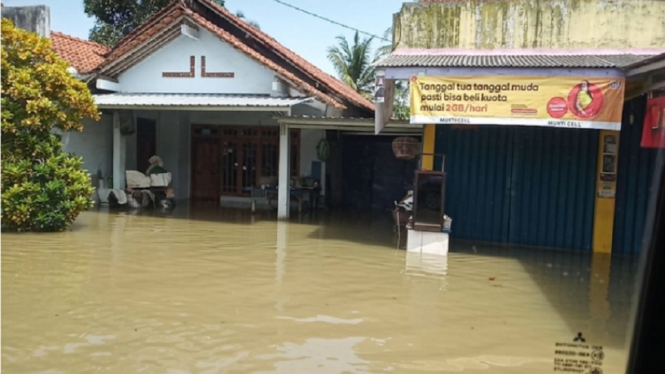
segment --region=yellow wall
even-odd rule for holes
[[[435,149],[435,125],[425,125],[423,131],[422,143],[423,153],[421,168],[423,170],[427,170],[432,171],[434,167],[434,156],[433,156]],[[432,154],[429,156],[424,154]]]
[[[620,144],[619,132],[602,130],[599,135],[599,145],[597,165],[594,216],[593,241],[593,248],[594,252],[607,253],[611,253],[612,249],[613,232],[615,213],[615,197],[603,197],[599,195],[599,191],[603,188],[603,184],[606,183],[608,187],[616,193],[616,181],[612,182],[604,182],[600,179],[603,168],[604,142],[604,137],[614,135],[617,140],[617,149]],[[617,150],[615,164],[616,171],[618,160],[618,148]]]
[[[436,4],[405,3],[399,13],[394,16],[394,43],[397,48],[464,48],[475,49],[498,48],[646,48],[662,48],[665,44],[665,1],[645,0],[507,0],[497,1],[475,0],[448,1]]]

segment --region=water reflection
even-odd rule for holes
[[[312,338],[306,340],[303,344],[285,343],[275,349],[281,353],[257,356],[258,360],[275,361],[274,370],[262,370],[255,373],[289,374],[296,373],[321,373],[325,374],[350,373],[363,373],[367,372],[369,362],[358,357],[355,346],[367,339],[362,337],[347,337],[349,338],[334,339]]]
[[[434,254],[414,252],[406,252],[406,264],[405,271],[406,275],[429,277],[441,279],[445,279],[448,267],[448,257]]]
[[[552,372],[554,342],[570,340],[581,330],[591,343],[605,346],[604,374],[621,372],[626,359],[625,336],[636,264],[631,258],[615,258],[530,249],[518,250],[453,243],[450,255],[442,257],[394,249],[392,226],[379,220],[362,226],[362,217],[331,216],[279,223],[266,211],[251,217],[245,210],[219,210],[208,207],[178,207],[170,217],[101,212],[85,212],[70,233],[3,235],[2,262],[2,369],[14,373],[53,372],[89,372],[92,367],[110,372],[203,373],[237,372],[254,373],[434,372],[461,371],[500,373]]]

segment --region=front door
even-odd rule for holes
[[[229,196],[249,196],[248,189],[263,184],[263,179],[277,181],[279,134],[278,127],[240,126],[209,126],[193,125],[192,130],[192,198],[200,200],[215,200],[224,195]],[[299,130],[291,130],[291,176],[298,176],[300,171],[300,134]]]
[[[149,159],[154,155],[156,155],[156,123],[153,119],[137,118],[136,134],[137,164],[137,170],[145,173],[149,166]]]
[[[217,200],[219,196],[220,166],[219,162],[220,154],[219,132],[217,128],[211,127],[194,127],[192,137],[192,198],[196,200]]]

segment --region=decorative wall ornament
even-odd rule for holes
[[[190,56],[190,65],[189,72],[164,72],[162,73],[162,77],[174,78],[194,78],[195,76],[195,56]]]
[[[205,78],[234,78],[234,73],[232,72],[206,72],[206,58],[205,56],[201,56],[201,76]]]
[[[206,57],[201,55],[201,77],[206,78],[235,78],[235,72],[206,72]],[[195,56],[190,56],[190,68],[189,72],[163,72],[161,77],[170,78],[193,78],[196,76],[195,67]]]

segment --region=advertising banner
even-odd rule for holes
[[[423,76],[413,76],[410,80],[410,91],[411,109],[410,124],[425,124],[518,125],[589,129],[620,130],[624,97],[624,78],[498,76],[439,77]]]

